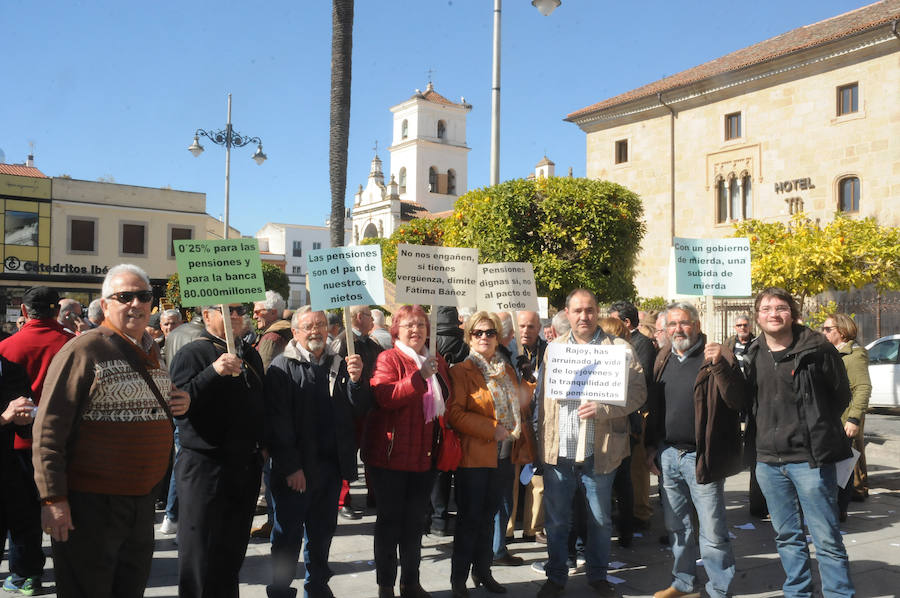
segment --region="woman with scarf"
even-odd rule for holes
[[[448,406],[449,425],[459,434],[462,448],[462,459],[456,473],[456,499],[458,511],[451,566],[452,597],[457,598],[468,596],[466,582],[471,568],[473,583],[493,593],[505,593],[506,589],[492,577],[490,568],[493,556],[493,520],[500,504],[502,494],[512,486],[513,466],[511,455],[525,439],[528,417],[521,412],[528,406],[533,385],[518,382],[515,372],[498,351],[498,333],[502,328],[499,317],[481,310],[470,317],[464,327],[465,339],[470,348],[469,356],[451,370],[452,397]]]
[[[401,598],[429,598],[429,594],[421,587],[419,573],[426,507],[435,478],[434,455],[447,400],[450,395],[448,366],[442,357],[429,354],[425,346],[429,333],[428,318],[420,306],[405,305],[395,313],[390,331],[395,347],[379,354],[371,381],[375,405],[367,417],[362,454],[375,495],[378,510],[374,533],[374,550],[379,598],[392,598],[394,594],[399,548]]]

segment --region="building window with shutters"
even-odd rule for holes
[[[725,115],[725,119],[724,123],[725,127],[724,136],[725,141],[742,138],[742,125],[741,112],[737,112]]]
[[[846,85],[837,88],[837,106],[836,115],[839,116],[856,113],[859,111],[858,95],[859,95],[858,82]]]
[[[839,211],[844,212],[858,212],[860,204],[860,182],[859,177],[851,176],[842,178],[838,183],[838,193],[839,197],[838,206]]]

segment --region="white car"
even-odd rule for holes
[[[872,385],[872,393],[869,403],[869,407],[882,407],[895,408],[900,407],[900,333],[880,338],[866,346],[869,358],[869,373]]]

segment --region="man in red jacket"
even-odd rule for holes
[[[65,330],[58,322],[59,298],[56,292],[45,286],[37,286],[29,289],[24,293],[21,310],[27,322],[16,334],[0,342],[0,355],[24,368],[31,384],[31,395],[34,403],[39,404],[43,385],[50,362],[63,345],[75,336]],[[15,435],[14,442],[16,469],[14,473],[21,476],[21,487],[26,489],[24,496],[12,506],[14,511],[10,516],[10,545],[9,552],[10,574],[3,584],[3,590],[18,591],[26,595],[40,589],[45,558],[42,549],[42,536],[39,500],[34,482],[31,449],[31,439]]]

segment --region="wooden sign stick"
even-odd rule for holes
[[[343,309],[343,314],[344,326],[346,337],[346,341],[347,355],[350,356],[355,354],[354,336],[352,329],[352,319],[350,313],[349,306],[345,306]]]

